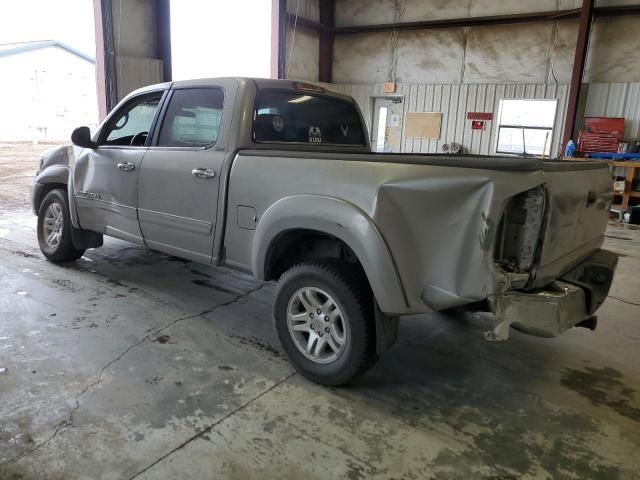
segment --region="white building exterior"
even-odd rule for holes
[[[98,110],[94,59],[58,41],[49,40],[45,41],[18,43],[0,45],[0,141],[68,141],[72,131],[76,126],[86,125],[93,129],[98,124]]]

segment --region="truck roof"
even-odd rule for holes
[[[219,84],[220,80],[232,80],[237,81],[239,85],[250,83],[254,83],[258,90],[263,89],[287,89],[303,91],[309,91],[321,93],[349,101],[353,101],[352,97],[335,92],[328,89],[322,85],[313,82],[284,79],[276,79],[241,77],[215,77],[213,78],[204,78],[184,80],[149,85],[138,89],[128,94],[131,95],[159,89],[204,86],[214,86]]]

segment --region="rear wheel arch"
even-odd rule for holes
[[[312,238],[312,256],[300,257],[301,261],[322,258],[339,258],[359,265],[366,277],[381,310],[388,314],[402,314],[409,311],[406,295],[392,256],[384,240],[370,217],[356,206],[343,200],[332,197],[313,195],[298,195],[281,199],[266,210],[259,221],[254,238],[252,256],[252,270],[259,279],[274,279],[282,267],[282,263],[277,263],[277,258],[298,240],[307,241]],[[342,249],[342,255],[330,254],[318,255],[318,245],[322,244],[322,240]],[[327,250],[325,245],[321,250]]]
[[[357,256],[346,242],[332,235],[317,230],[305,229],[291,229],[280,233],[271,242],[265,256],[264,274],[265,280],[276,280],[293,265],[307,261],[322,259],[338,259],[351,264],[357,269],[364,271],[361,263]]]

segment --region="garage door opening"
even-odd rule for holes
[[[171,27],[173,80],[230,76],[239,76],[268,78],[270,74],[271,50],[271,22],[266,20],[271,19],[271,1],[238,0],[233,2],[212,2],[208,0],[193,0],[188,2],[171,0]]]

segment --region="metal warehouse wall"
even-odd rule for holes
[[[493,154],[495,150],[496,135],[499,105],[500,99],[557,99],[558,103],[551,148],[552,156],[559,152],[568,96],[568,85],[564,84],[428,84],[398,84],[396,92],[391,95],[383,93],[383,84],[368,85],[324,84],[326,88],[353,96],[360,106],[368,128],[371,132],[372,110],[372,97],[397,96],[404,96],[404,112],[442,112],[442,135],[440,139],[402,138],[402,152],[411,153],[434,153],[441,152],[442,143],[458,142],[471,154]],[[486,130],[472,130],[466,117],[467,111],[494,112],[494,120],[486,122]]]
[[[133,2],[112,1],[113,30],[117,80],[117,100],[121,99],[130,92],[142,86],[162,82],[162,61],[157,58],[157,41],[154,5],[152,1],[146,0],[140,0]]]
[[[626,118],[624,140],[640,139],[640,83],[608,83],[604,84],[589,84],[584,116],[599,116],[622,117]]]
[[[303,80],[317,81],[319,77],[319,36],[315,31],[297,25],[288,27],[286,37],[285,66],[285,78],[293,78]],[[319,0],[287,0],[287,12],[309,20],[319,21]]]
[[[551,148],[552,156],[559,152],[568,98],[568,84],[473,84],[467,85],[435,84],[398,84],[396,93],[391,95],[383,93],[383,85],[323,84],[326,88],[353,96],[359,104],[370,132],[372,117],[372,101],[373,97],[403,96],[405,112],[420,112],[437,111],[442,112],[442,137],[438,140],[403,138],[401,151],[412,153],[440,153],[442,143],[458,142],[473,154],[494,154],[500,99],[557,99],[558,103]],[[597,83],[587,85],[584,112],[584,116],[609,116],[626,118],[624,140],[640,138],[640,83]],[[486,130],[472,130],[466,117],[468,111],[494,112],[494,120],[486,122]]]
[[[578,19],[524,24],[408,31],[399,33],[395,38],[388,32],[337,35],[335,39],[333,66],[333,82],[346,84],[372,84],[389,81],[407,84],[502,83],[566,83],[570,80],[578,30]],[[579,7],[583,0],[477,0],[455,1],[429,0],[335,0],[335,22],[338,27],[424,20],[447,19],[546,11],[562,11]],[[640,14],[617,17],[596,18],[593,25],[585,73],[585,83],[640,82]],[[286,78],[318,81],[318,33],[301,25],[289,25],[286,37]],[[319,0],[287,0],[287,11],[292,15],[315,22],[319,21]],[[640,5],[640,0],[597,0],[596,6]],[[403,13],[400,19],[394,16],[394,4],[400,6]]]
[[[394,95],[404,96],[404,112],[442,112],[441,139],[402,138],[401,152],[439,153],[443,143],[458,142],[470,153],[491,154],[495,152],[500,99],[557,99],[558,103],[551,147],[552,156],[560,151],[578,28],[577,19],[524,24],[408,31],[393,35],[388,32],[345,34],[335,36],[333,63],[333,82],[325,87],[353,96],[358,101],[370,130],[373,97],[384,96],[382,82],[395,81],[397,85]],[[588,86],[581,96],[579,115],[623,116],[627,119],[625,139],[640,138],[640,82],[640,16],[597,17],[593,24],[584,79]],[[367,25],[424,20],[462,18],[543,11],[561,11],[580,7],[582,0],[477,0],[455,1],[429,0],[335,0],[335,26]],[[289,25],[287,39],[287,78],[318,81],[318,34],[312,30]],[[318,0],[287,0],[288,13],[317,22],[319,15]],[[470,111],[493,112],[495,119],[486,122],[485,130],[472,130],[465,114]],[[640,0],[597,0],[595,5],[603,7],[640,4]],[[403,15],[399,19],[396,7],[400,7]]]

